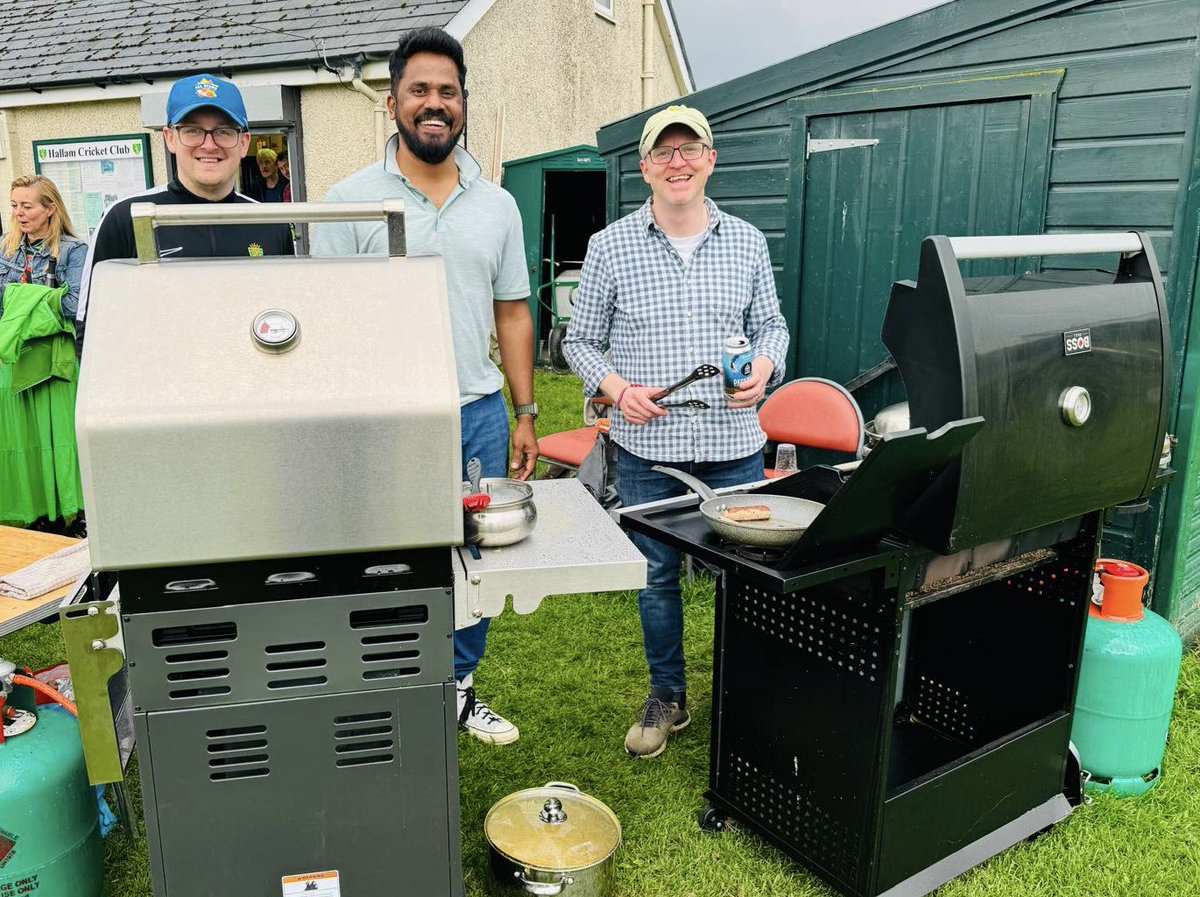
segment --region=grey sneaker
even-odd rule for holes
[[[638,721],[629,729],[625,741],[625,750],[631,756],[648,759],[659,756],[666,748],[669,734],[683,729],[690,724],[690,713],[675,701],[665,702],[651,695],[644,704]]]
[[[473,685],[473,674],[457,682],[457,703],[459,728],[484,742],[498,744],[506,744],[516,741],[519,736],[519,731],[515,725],[496,713],[484,702],[477,698]]]

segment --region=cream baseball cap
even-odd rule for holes
[[[639,157],[645,157],[654,146],[660,134],[667,128],[673,125],[681,125],[691,130],[712,148],[713,138],[711,128],[705,116],[696,109],[682,105],[672,105],[652,115],[645,124],[639,144]]]

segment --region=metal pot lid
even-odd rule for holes
[[[602,802],[565,783],[551,783],[543,787],[530,789],[511,794],[497,802],[489,811],[484,822],[485,835],[494,848],[516,864],[537,870],[555,872],[585,869],[602,862],[614,853],[621,841],[621,826],[615,814]]]
[[[888,406],[880,410],[871,422],[871,428],[875,434],[882,436],[894,432],[910,429],[910,411],[908,402],[903,402]]]

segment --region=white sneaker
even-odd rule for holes
[[[520,735],[516,726],[495,712],[484,702],[475,696],[472,674],[457,682],[457,703],[459,727],[475,737],[485,742],[497,744],[506,744],[516,741]]]

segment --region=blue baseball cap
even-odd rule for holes
[[[248,129],[248,119],[242,95],[234,83],[209,74],[200,74],[179,79],[172,85],[167,102],[167,125],[176,125],[191,112],[201,108],[210,107],[222,112],[241,128]]]

